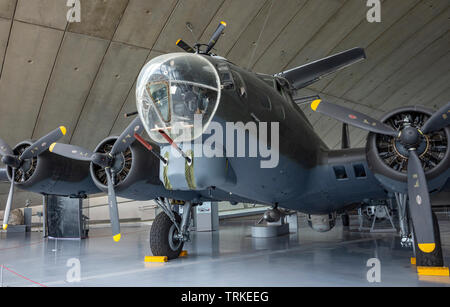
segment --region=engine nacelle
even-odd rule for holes
[[[408,150],[403,146],[399,140],[389,136],[370,133],[367,140],[366,151],[369,168],[370,168],[380,183],[390,192],[407,193],[407,178]],[[443,187],[450,176],[450,152],[448,144],[450,137],[450,127],[447,127],[442,130],[425,135],[416,149],[423,166],[427,180],[429,191],[432,192],[438,190]],[[411,125],[415,127],[421,127],[433,113],[433,111],[424,107],[417,106],[413,107],[403,107],[392,111],[385,115],[381,120],[385,124],[392,127],[396,130],[400,130],[403,125]]]
[[[178,192],[166,190],[159,178],[160,166],[160,160],[138,142],[134,142],[129,146],[125,152],[116,155],[113,166],[115,182],[115,191],[118,196],[130,199],[139,200],[150,200],[159,197],[163,197],[172,198],[180,200],[187,200],[193,198],[190,192]],[[104,168],[94,164],[90,164],[90,173],[95,184],[102,192],[107,192],[107,183],[106,174]],[[106,153],[110,152],[118,137],[114,136],[106,139],[101,142],[94,151],[97,153]],[[156,146],[154,146],[155,151],[160,149]]]
[[[312,229],[318,232],[327,232],[334,228],[336,224],[336,212],[333,212],[333,213],[321,215],[309,215],[307,216],[308,224]]]
[[[16,170],[14,180],[17,187],[24,190],[41,194],[51,194],[64,196],[83,197],[88,194],[94,194],[100,192],[93,182],[89,172],[89,163],[70,159],[46,151],[37,157],[28,160],[24,160],[20,168]],[[19,155],[27,148],[33,144],[29,141],[24,141],[15,146],[13,150],[15,155]],[[12,173],[11,167],[7,167],[7,175],[10,182]]]

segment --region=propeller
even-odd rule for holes
[[[435,237],[432,218],[431,204],[425,175],[416,150],[410,150],[408,161],[408,193],[410,210],[416,232],[416,238],[420,249],[425,252],[432,252],[435,248]],[[418,231],[419,228],[422,231]]]
[[[436,112],[434,113],[430,119],[426,122],[422,128],[422,133],[426,134],[430,132],[439,130],[449,125],[450,125],[450,102],[449,102]]]
[[[121,238],[120,225],[119,215],[118,210],[116,194],[115,193],[113,177],[111,167],[106,167],[105,172],[107,177],[108,187],[108,202],[111,222],[113,237],[114,241],[119,242]]]
[[[221,21],[217,29],[216,30],[208,43],[207,48],[205,52],[207,54],[212,50],[219,39],[221,35],[225,29],[227,25],[227,23],[223,21]]]
[[[207,44],[203,44],[199,43],[195,44],[194,48],[192,47],[181,39],[179,39],[176,43],[176,45],[185,51],[189,53],[194,53],[207,54],[207,56],[214,47],[227,26],[227,22],[221,21],[218,27]],[[202,47],[206,47],[205,51],[201,51],[200,48]]]
[[[195,50],[189,45],[181,39],[179,39],[176,43],[177,46],[181,48],[185,51],[189,53],[195,53]]]
[[[405,124],[399,132],[381,122],[363,114],[359,113],[338,105],[323,101],[319,99],[312,102],[311,107],[314,111],[324,114],[348,124],[375,133],[391,136],[397,139],[409,152],[407,178],[408,186],[409,206],[419,248],[422,252],[429,253],[433,252],[436,246],[433,225],[431,203],[425,174],[417,150],[425,135],[446,128],[450,123],[450,102],[436,112],[420,127],[415,127],[409,124]]]
[[[35,142],[30,146],[23,151],[20,155],[15,155],[11,148],[4,140],[0,139],[0,154],[2,157],[2,162],[6,165],[11,167],[11,184],[6,204],[4,217],[3,224],[3,229],[6,230],[8,226],[8,221],[13,199],[15,180],[16,170],[21,169],[26,161],[38,156],[47,150],[52,143],[58,140],[65,135],[67,131],[63,125],[59,127],[46,135]]]
[[[13,199],[14,190],[14,186],[15,170],[16,169],[12,168],[12,178],[9,192],[5,209],[4,214],[3,225],[3,229],[6,230],[8,226],[8,222],[11,208]]]
[[[135,141],[134,135],[142,133],[144,128],[139,117],[137,117],[125,130],[119,137],[112,148],[111,152],[107,153],[95,153],[80,147],[72,145],[56,143],[52,144],[49,150],[53,153],[72,159],[91,162],[99,166],[104,168],[107,177],[108,195],[108,200],[113,237],[114,241],[118,242],[121,240],[120,225],[117,202],[114,185],[114,166],[116,156],[126,151],[129,146]]]
[[[392,128],[387,126],[379,121],[363,114],[341,106],[327,102],[326,102],[319,99],[312,102],[311,107],[314,111],[318,112],[353,126],[375,133],[383,134],[392,136],[397,137],[399,133]]]

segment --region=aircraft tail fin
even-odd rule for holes
[[[367,58],[363,48],[354,48],[316,61],[315,61],[281,73],[276,75],[287,79],[295,89],[303,88],[318,81],[325,76],[329,74],[334,73],[340,70]]]

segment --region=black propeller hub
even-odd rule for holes
[[[21,162],[16,156],[10,155],[5,155],[4,157],[3,155],[2,161],[4,164],[9,166],[13,168],[19,168],[21,164]]]
[[[419,130],[413,127],[409,126],[406,126],[402,131],[400,137],[400,141],[403,145],[409,149],[414,148],[416,148],[421,142],[423,137]]]
[[[111,166],[113,162],[113,156],[112,158],[109,154],[95,153],[92,157],[92,162],[95,164],[105,168],[107,167],[111,167]]]
[[[112,164],[112,169],[117,173],[121,172],[123,168],[125,163],[125,159],[123,154],[119,153],[121,154],[117,154],[114,158],[114,160]]]

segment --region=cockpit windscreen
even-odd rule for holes
[[[200,55],[181,53],[162,55],[152,60],[144,66],[138,78],[136,92],[137,107],[144,125],[151,139],[159,143],[167,143],[158,130],[164,130],[174,141],[182,142],[190,141],[200,136],[208,126],[217,109],[220,98],[220,79],[215,67],[207,60]],[[201,123],[194,128],[194,123]]]

